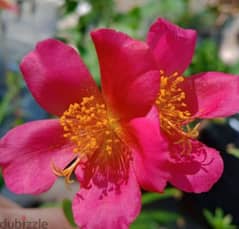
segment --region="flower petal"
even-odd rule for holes
[[[10,10],[17,11],[18,8],[17,5],[12,2],[8,0],[0,0],[0,9],[5,9]]]
[[[47,190],[52,186],[56,178],[51,169],[51,162],[55,163],[58,168],[63,168],[72,160],[74,155],[71,152],[71,148],[63,137],[62,129],[58,120],[41,120],[28,123],[17,127],[8,132],[0,141],[0,165],[2,166],[4,179],[8,188],[15,193],[19,193],[37,194]]]
[[[105,98],[110,105],[114,112],[123,118],[128,119],[145,115],[150,109],[157,95],[159,87],[159,72],[158,72],[150,50],[146,43],[134,40],[122,33],[107,29],[101,29],[96,31],[92,32],[92,38],[94,42],[99,59],[102,81],[102,87]]]
[[[100,229],[104,226],[104,229],[113,229],[111,228],[119,229],[128,228],[130,223],[136,218],[140,211],[141,207],[141,193],[132,168],[129,170],[129,175],[127,183],[123,183],[118,189],[110,191],[104,194],[104,190],[100,187],[93,185],[88,189],[82,188],[75,198],[73,202],[73,208],[74,218],[76,222],[80,228],[89,228]]]
[[[53,39],[49,39],[38,43],[35,50],[26,55],[22,61],[20,67],[27,85],[35,98],[44,109],[55,115],[61,115],[68,107],[72,103],[80,101],[82,96],[88,96],[97,93],[98,90],[96,84],[81,59],[78,53],[72,48],[59,41]]]
[[[160,18],[155,22],[153,23],[148,33],[147,38],[147,42],[153,51],[156,60],[158,65],[159,69],[164,71],[166,75],[170,75],[175,72],[179,72],[179,74],[182,74],[191,62],[195,47],[196,43],[196,38],[197,36],[196,31],[188,29],[184,29],[178,26],[173,24],[165,19]]]
[[[198,193],[205,192],[209,191],[212,187],[218,180],[221,176],[223,171],[223,161],[219,153],[214,149],[206,146],[198,142],[196,145],[198,145],[198,148],[194,147],[194,160],[191,165],[192,174],[186,174],[176,168],[172,173],[172,177],[170,178],[169,182],[178,188],[186,192],[191,192]],[[194,168],[194,162],[200,163],[200,169],[195,173],[193,172]],[[188,163],[187,172],[189,173],[190,168]]]
[[[138,118],[131,121],[130,125],[132,129],[131,131],[136,138],[137,143],[137,147],[134,152],[133,156],[134,160],[134,167],[137,179],[141,186],[146,190],[159,192],[163,191],[166,185],[169,174],[161,168],[167,160],[168,154],[168,147],[167,143],[163,138],[160,132],[159,125],[158,117],[158,113],[153,108],[149,114],[144,118]]]
[[[205,73],[200,73],[186,79],[183,86],[185,92],[187,97],[188,97],[187,102],[189,108],[194,116],[201,118],[206,118],[225,117],[239,112],[239,77],[223,73],[217,72],[207,72]],[[198,106],[196,111],[195,106]]]

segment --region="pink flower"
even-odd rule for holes
[[[207,118],[225,117],[239,112],[239,77],[219,72],[210,72],[200,73],[187,78],[181,76],[191,61],[195,46],[196,40],[196,31],[181,28],[163,19],[158,19],[151,27],[147,36],[147,42],[153,53],[161,74],[160,89],[155,104],[159,114],[160,128],[161,149],[158,153],[158,162],[159,172],[155,171],[155,175],[160,174],[158,178],[169,182],[183,191],[199,193],[208,191],[212,186],[221,177],[223,170],[223,162],[219,154],[215,149],[208,147],[196,140],[199,132],[198,130],[199,124],[193,127],[190,123],[195,120]],[[158,184],[156,178],[154,183]]]
[[[3,9],[16,11],[17,9],[17,5],[8,0],[0,0],[0,9]]]
[[[140,186],[147,186],[151,181],[151,170],[150,160],[143,159],[149,154],[154,154],[160,147],[160,141],[153,137],[159,135],[159,129],[150,130],[155,122],[154,116],[158,126],[157,115],[153,111],[145,118],[131,119],[146,115],[154,102],[159,89],[159,74],[151,52],[147,44],[132,39],[125,34],[106,29],[102,29],[92,33],[92,37],[99,59],[102,84],[102,92],[101,94],[86,67],[74,49],[56,40],[50,39],[38,43],[35,50],[29,53],[22,61],[20,67],[27,85],[35,98],[44,109],[61,118],[57,119],[34,121],[17,127],[9,131],[0,141],[0,163],[5,181],[9,189],[16,193],[26,193],[37,194],[48,190],[56,180],[56,175],[64,176],[67,182],[71,183],[71,175],[74,173],[81,186],[73,202],[73,210],[76,223],[82,228],[127,228],[140,212],[141,200]],[[145,168],[135,172],[138,158],[143,160]],[[157,189],[165,186],[165,181],[158,180]],[[142,182],[136,180],[142,176]],[[136,160],[134,155],[138,155]]]

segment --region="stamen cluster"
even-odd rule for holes
[[[121,179],[125,175],[126,169],[128,165],[127,158],[128,153],[126,144],[125,143],[122,128],[116,118],[111,117],[110,113],[107,109],[106,105],[93,96],[88,97],[84,97],[80,103],[75,103],[70,105],[67,111],[64,112],[60,119],[60,123],[64,130],[64,137],[68,139],[73,145],[73,152],[76,154],[76,158],[73,163],[63,170],[57,169],[53,164],[53,170],[56,175],[61,176],[65,176],[67,183],[71,182],[71,175],[75,169],[80,163],[85,162],[85,167],[88,171],[89,177],[93,177],[97,170],[101,170],[96,174],[101,174],[102,177],[108,177],[110,173],[112,177],[115,176]],[[90,167],[88,167],[88,162],[90,162]]]
[[[177,72],[174,73],[170,76],[165,76],[164,72],[160,71],[161,75],[161,79],[160,90],[157,98],[155,102],[158,108],[159,112],[160,120],[160,124],[161,128],[166,136],[174,141],[174,144],[179,144],[183,147],[181,147],[181,155],[190,154],[192,146],[191,145],[191,139],[198,137],[198,130],[199,124],[194,127],[195,128],[190,128],[189,124],[193,119],[190,113],[187,108],[187,104],[185,103],[186,95],[180,85],[184,81],[184,77],[179,75]]]

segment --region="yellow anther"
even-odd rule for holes
[[[175,138],[180,138],[174,144],[182,144],[183,152],[188,152],[192,149],[191,142],[190,138],[196,138],[198,135],[198,125],[192,129],[187,126],[185,131],[184,125],[190,121],[192,121],[191,114],[187,109],[187,104],[185,103],[186,95],[182,88],[181,89],[180,84],[185,80],[183,76],[180,76],[178,72],[173,73],[172,75],[168,76],[163,75],[163,71],[162,70],[161,75],[160,90],[157,98],[155,102],[159,110],[160,118],[160,125],[166,134]]]
[[[108,145],[106,147],[106,151],[110,156],[112,152],[112,147]]]
[[[96,154],[101,158],[97,160],[104,163],[107,157],[119,160],[120,154],[122,150],[122,141],[120,141],[120,136],[123,136],[122,129],[119,124],[116,118],[111,115],[107,109],[106,105],[98,102],[93,95],[89,97],[84,97],[80,103],[75,103],[70,105],[67,111],[64,112],[60,119],[60,123],[64,131],[63,136],[71,142],[73,146],[73,151],[77,156],[79,158],[90,158],[91,156]],[[78,160],[75,164],[75,162],[66,169],[62,170],[58,169],[54,167],[53,170],[55,174],[61,176],[65,176],[66,182],[71,183],[71,175],[73,171],[79,163]],[[113,149],[117,152],[112,157]],[[113,145],[118,144],[115,146]]]
[[[108,130],[106,130],[105,133],[106,135],[110,135],[111,132]]]

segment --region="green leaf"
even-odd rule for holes
[[[5,94],[0,103],[0,124],[4,121],[5,117],[11,113],[11,111],[12,107],[8,105],[13,103],[16,97],[20,90],[20,82],[17,76],[10,72],[8,72],[6,79],[6,83],[7,89]]]
[[[0,174],[0,190],[4,185],[4,180],[1,173]]]
[[[151,229],[158,228],[158,225],[164,225],[172,223],[174,223],[178,220],[180,216],[177,213],[160,210],[151,210],[149,211],[143,211],[133,224],[132,224],[130,228],[133,229],[139,229],[137,228],[144,229]]]
[[[181,198],[182,194],[182,192],[177,189],[173,188],[169,188],[165,189],[164,193],[147,193],[143,194],[142,199],[142,204],[145,205],[145,204],[149,204],[158,200],[160,200],[170,198]]]
[[[206,209],[203,212],[204,215],[208,223],[211,227],[213,229],[236,229],[237,227],[237,226],[232,224],[232,216],[228,214],[226,216],[224,213],[222,209],[218,208],[215,210],[215,214],[212,213]]]
[[[239,158],[239,149],[237,148],[232,144],[228,144],[226,150],[228,153],[237,158]]]
[[[71,226],[76,227],[77,225],[75,223],[72,211],[72,203],[69,199],[65,199],[64,201],[63,199],[62,206],[64,214],[66,217]]]

